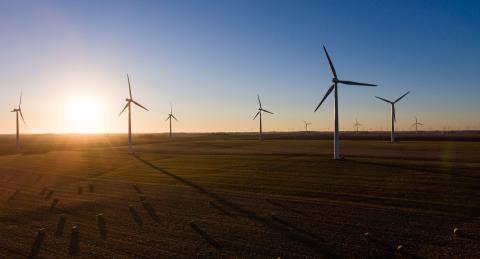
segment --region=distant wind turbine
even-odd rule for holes
[[[168,115],[167,119],[165,121],[169,120],[170,132],[170,137],[172,137],[172,118],[176,120],[175,121],[179,122],[178,121],[178,119],[173,115],[173,111],[171,103],[170,106],[171,110],[170,113]]]
[[[312,124],[309,122],[303,121],[305,125],[305,132],[308,133],[308,126]]]
[[[412,124],[412,126],[415,126],[415,131],[417,135],[418,133],[418,125],[424,126],[423,125],[423,124],[418,122],[418,120],[416,116],[415,117],[415,123]]]
[[[394,101],[393,102],[383,98],[376,96],[375,97],[390,104],[391,106],[391,142],[395,142],[395,127],[396,117],[395,108],[395,104],[411,92],[409,91]]]
[[[253,119],[254,121],[258,115],[259,117],[259,140],[261,141],[263,140],[262,123],[262,112],[264,112],[268,113],[273,114],[273,113],[269,111],[262,108],[262,106],[259,95],[257,95],[258,100],[259,104],[258,112],[256,114]]]
[[[358,131],[360,125],[361,126],[363,125],[359,123],[357,119],[355,119],[355,122],[354,127],[356,128],[356,132],[358,135]]]
[[[19,150],[20,150],[20,140],[19,123],[19,116],[18,116],[20,113],[20,116],[24,124],[25,125],[26,125],[22,112],[21,108],[22,98],[22,92],[20,95],[19,103],[17,108],[12,108],[14,109],[10,111],[16,113],[16,149]]]
[[[350,81],[339,80],[332,62],[326,49],[324,45],[323,47],[324,51],[328,60],[331,71],[333,75],[332,84],[321,101],[316,108],[315,111],[316,112],[324,101],[329,95],[334,90],[334,123],[335,127],[334,134],[334,159],[340,159],[339,132],[338,106],[338,84],[352,85],[363,86],[372,86],[374,87],[378,85],[372,84],[362,83]]]
[[[128,108],[128,151],[129,153],[133,153],[132,144],[131,123],[131,103],[133,103],[138,106],[147,111],[149,110],[134,100],[132,96],[131,86],[128,74],[127,73],[127,78],[129,89],[129,97],[128,97],[124,100],[127,102],[123,109],[120,113],[119,116]]]

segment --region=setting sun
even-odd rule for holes
[[[65,103],[64,112],[68,122],[67,129],[72,133],[96,133],[102,130],[101,120],[100,119],[103,112],[103,108],[101,106],[97,101],[90,99],[72,99]]]

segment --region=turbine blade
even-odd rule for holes
[[[170,114],[173,114],[173,110],[171,102],[170,105],[171,110]]]
[[[375,97],[383,101],[390,103],[392,103],[392,102],[386,99],[376,96]]]
[[[137,102],[133,100],[132,101],[133,103],[147,111],[149,111],[149,110]]]
[[[411,92],[409,91],[394,101],[394,103],[398,102],[399,101]]]
[[[168,121],[170,119],[171,115],[169,114],[166,119],[165,121]]]
[[[129,78],[129,76],[127,73],[127,77],[129,89],[129,93],[130,99],[133,99],[131,90],[131,86]]]
[[[259,104],[260,110],[262,107],[259,95],[257,93],[257,96]]]
[[[271,114],[275,114],[267,110],[263,109],[261,110],[263,111]]]
[[[129,105],[129,102],[127,102],[127,103],[119,114],[119,116],[122,114]]]
[[[423,124],[421,123],[419,123],[417,124],[423,126]]]
[[[327,57],[329,64],[330,67],[333,74],[334,78],[337,78],[337,75],[334,67],[330,57],[324,45],[323,47],[324,51]]]
[[[178,120],[172,113],[172,117],[178,122]]]
[[[253,119],[254,121],[259,114],[260,114],[260,110],[259,110],[254,117]]]
[[[393,113],[393,119],[395,123],[396,121],[396,116],[395,107],[392,103],[393,107],[392,105]]]
[[[332,85],[327,91],[327,92],[321,101],[316,108],[315,111],[316,112],[324,101],[329,95],[333,90],[334,88],[334,84],[332,84]]]
[[[340,83],[348,85],[366,86],[370,86],[374,87],[378,86],[375,84],[363,83],[351,81],[339,80],[338,83]]]
[[[25,126],[26,124],[26,123],[23,116],[21,109],[19,111],[21,117],[24,124]]]
[[[19,102],[19,108],[20,108],[22,101],[22,93],[21,91]]]

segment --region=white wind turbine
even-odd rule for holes
[[[415,123],[412,124],[412,126],[415,126],[415,131],[417,135],[418,133],[418,125],[424,126],[423,125],[423,124],[418,122],[418,120],[416,116],[415,117]]]
[[[359,123],[357,119],[355,119],[355,122],[354,127],[356,128],[356,132],[358,135],[358,130],[360,126],[361,126],[363,125]]]
[[[170,103],[171,110],[169,114],[168,115],[167,119],[165,121],[169,120],[170,132],[169,134],[171,134],[168,136],[172,137],[172,118],[176,120],[175,121],[179,122],[178,121],[178,119],[173,115],[173,111],[172,106]]]
[[[312,124],[309,122],[303,121],[305,125],[305,132],[308,133],[308,126]]]
[[[259,95],[257,95],[258,100],[259,104],[258,112],[256,114],[253,119],[254,121],[258,115],[259,117],[259,140],[261,141],[263,140],[262,123],[262,112],[264,112],[268,113],[273,114],[273,113],[269,111],[262,108],[262,106]]]
[[[133,153],[132,144],[131,123],[131,103],[133,103],[138,106],[148,111],[149,110],[134,100],[132,96],[131,87],[129,77],[127,73],[127,78],[129,89],[129,97],[128,97],[125,99],[127,103],[126,104],[123,109],[120,113],[119,116],[128,108],[128,151],[129,153]]]
[[[334,149],[334,159],[340,159],[339,132],[338,106],[338,84],[352,85],[363,86],[372,86],[374,87],[378,85],[372,84],[362,83],[350,81],[339,80],[332,62],[326,49],[324,45],[323,47],[324,51],[328,60],[331,71],[333,75],[332,84],[323,98],[314,111],[316,112],[324,101],[329,95],[333,90],[334,92]]]
[[[396,117],[395,108],[395,104],[411,92],[409,91],[394,101],[393,102],[383,98],[376,96],[375,97],[390,104],[391,106],[391,142],[395,142],[395,127]]]
[[[19,103],[17,108],[12,108],[14,109],[10,111],[16,113],[16,149],[19,150],[20,150],[20,140],[19,121],[19,113],[24,125],[26,125],[22,112],[21,106],[22,100],[22,92],[20,95]]]

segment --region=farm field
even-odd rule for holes
[[[391,258],[402,257],[437,258],[480,258],[480,143],[476,134],[460,137],[424,135],[406,138],[398,143],[390,143],[377,136],[356,139],[351,135],[341,142],[342,161],[331,160],[333,140],[317,134],[307,135],[270,134],[265,142],[258,142],[255,135],[185,134],[170,140],[163,135],[140,135],[135,138],[135,155],[129,155],[125,146],[126,135],[71,136],[41,135],[25,136],[24,153],[11,152],[13,144],[9,136],[0,136],[0,258],[22,258],[30,255],[38,230],[45,227],[45,236],[38,253],[39,258],[181,258],[204,257],[233,258],[327,258],[349,257]],[[78,243],[71,240],[72,226],[78,226]],[[62,214],[67,219],[60,235],[57,224]],[[103,214],[105,225],[98,224],[97,214]],[[453,234],[453,228],[459,228],[462,234],[457,236]],[[404,245],[403,253],[396,251],[397,245]],[[363,237],[366,232],[370,233],[369,242]]]

